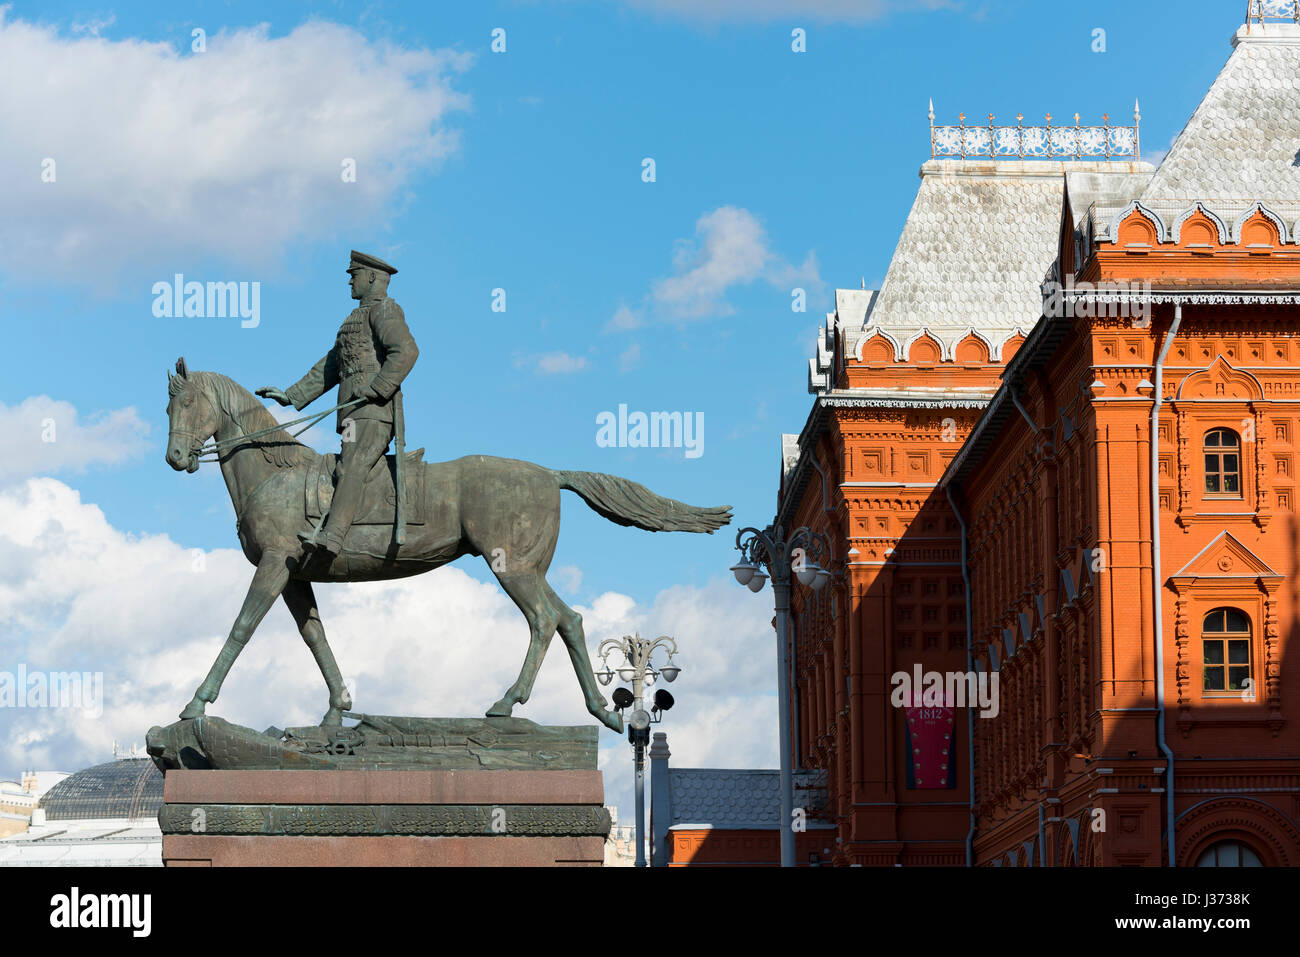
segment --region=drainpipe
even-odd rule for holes
[[[945,489],[948,500],[959,523],[961,538],[961,567],[964,589],[965,603],[966,653],[967,675],[973,674],[972,635],[973,630],[972,619],[971,585],[967,560],[967,526],[953,495],[952,486],[948,485]],[[975,796],[974,752],[974,710],[968,703],[967,711],[968,719],[968,763],[970,812],[970,826],[965,840],[966,866],[973,867],[973,840],[976,827],[976,818],[974,810]]]
[[[1046,866],[1044,813],[1043,802],[1041,799],[1038,803],[1038,838],[1039,860],[1039,866],[1045,868]]]
[[[810,457],[811,463],[821,478],[822,496],[822,508],[823,512],[830,512],[834,510],[828,506],[827,483],[827,476],[817,460],[815,452]]]
[[[1152,530],[1152,574],[1157,706],[1157,743],[1167,762],[1165,786],[1166,802],[1165,838],[1168,850],[1167,863],[1169,867],[1175,867],[1175,848],[1174,755],[1166,741],[1166,721],[1162,602],[1163,585],[1161,580],[1159,499],[1158,492],[1158,452],[1159,448],[1158,415],[1163,402],[1162,384],[1164,363],[1182,319],[1182,305],[1178,302],[1175,306],[1174,319],[1166,336],[1155,364],[1154,398],[1151,416],[1150,449],[1150,507]]]

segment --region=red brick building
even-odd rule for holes
[[[1288,19],[1243,25],[1228,61],[1158,168],[1139,160],[1138,115],[1131,126],[1063,127],[932,127],[932,157],[880,290],[839,290],[809,371],[814,404],[801,434],[785,437],[777,523],[825,532],[843,574],[836,588],[793,590],[794,767],[825,771],[836,864],[1025,866],[1300,864],[1300,669],[1286,659],[1300,640],[1296,495],[1300,410],[1300,26]],[[961,690],[986,692],[982,707],[964,707]],[[945,692],[920,698],[921,690],[934,674]]]

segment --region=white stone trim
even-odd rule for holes
[[[952,353],[953,361],[955,361],[955,351],[957,346],[966,338],[972,336],[985,344],[988,351],[990,361],[993,361],[998,349],[990,339],[978,330],[973,327],[969,327],[955,338],[952,345]]]
[[[854,359],[859,362],[863,362],[863,351],[866,343],[877,335],[881,336],[893,346],[895,351],[895,362],[901,362],[905,360],[898,340],[882,327],[870,327],[863,330],[854,350]]]
[[[1007,332],[998,344],[995,352],[991,352],[991,358],[999,362],[1003,361],[1002,356],[1003,349],[1010,339],[1018,335],[1027,342],[1029,334],[1021,326],[1016,326],[1015,328]]]
[[[1262,214],[1278,228],[1280,245],[1291,242],[1291,234],[1282,218],[1276,213],[1261,202],[1257,201],[1241,214],[1234,223],[1232,230],[1232,243],[1241,243],[1241,231],[1245,223],[1258,212]]]
[[[1157,231],[1157,242],[1162,244],[1168,242],[1167,231],[1163,221],[1158,214],[1146,207],[1139,200],[1134,200],[1118,214],[1113,219],[1109,228],[1108,241],[1112,243],[1117,242],[1118,231],[1119,227],[1133,212],[1137,212],[1153,224]]]
[[[1181,229],[1184,223],[1199,211],[1207,217],[1217,228],[1220,245],[1226,245],[1232,241],[1232,232],[1219,216],[1198,201],[1175,218],[1170,234],[1172,242],[1176,244],[1180,241]]]
[[[941,361],[952,359],[948,348],[942,337],[934,333],[927,327],[923,327],[904,343],[899,360],[903,362],[909,361],[907,357],[911,347],[922,338],[928,337],[938,346]]]

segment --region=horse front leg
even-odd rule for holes
[[[301,635],[311,651],[324,678],[329,691],[329,707],[321,722],[321,727],[338,727],[342,725],[342,713],[352,709],[353,704],[332,651],[326,639],[310,581],[294,579],[288,582],[283,592],[284,601],[294,618]]]
[[[241,609],[223,646],[205,679],[196,691],[193,698],[180,715],[182,720],[203,716],[207,703],[214,702],[232,665],[271,606],[284,590],[289,579],[290,569],[288,555],[281,553],[265,553],[258,566]]]

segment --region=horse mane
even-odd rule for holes
[[[202,381],[208,393],[245,434],[276,427],[278,422],[254,396],[227,376],[213,372],[193,371],[189,375]],[[247,444],[260,450],[265,459],[277,468],[289,468],[307,464],[318,457],[318,453],[292,437],[287,431],[279,429]]]

